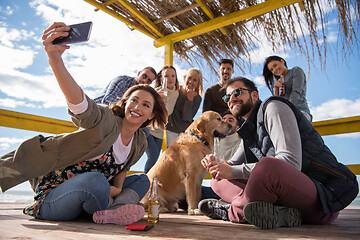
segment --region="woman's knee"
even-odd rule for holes
[[[101,173],[97,172],[90,172],[86,173],[83,173],[80,181],[77,181],[78,186],[83,189],[87,192],[90,192],[96,195],[99,194],[103,195],[101,194],[109,195],[110,193],[110,185],[107,179]]]
[[[144,187],[144,188],[149,189],[150,187],[150,181],[147,175],[145,174],[139,174],[139,180]]]
[[[148,191],[150,187],[150,181],[146,174],[139,174],[137,179],[136,184],[133,188],[134,191],[136,191],[140,198],[141,199],[143,198]]]

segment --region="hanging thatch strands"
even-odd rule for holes
[[[84,0],[99,9],[123,21],[130,27],[138,30],[153,38],[155,46],[159,47],[169,42],[173,43],[173,49],[180,57],[190,63],[199,56],[211,65],[220,58],[224,56],[235,59],[240,69],[251,61],[248,53],[257,48],[260,38],[265,39],[272,48],[276,49],[280,46],[288,45],[292,48],[297,47],[303,55],[311,56],[318,55],[321,62],[325,65],[326,49],[326,40],[327,34],[326,30],[328,9],[335,8],[338,15],[339,27],[339,36],[345,55],[350,54],[349,43],[358,45],[357,33],[359,26],[360,9],[358,0],[288,0],[284,1],[274,0],[169,0],[165,1],[131,0]],[[303,36],[307,36],[305,42]]]

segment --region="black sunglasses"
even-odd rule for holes
[[[231,94],[227,94],[222,97],[223,101],[226,103],[228,103],[230,100],[232,94],[235,97],[237,97],[241,95],[243,90],[244,92],[245,90],[251,92],[254,90],[251,90],[243,88],[237,88],[239,89],[235,89]]]

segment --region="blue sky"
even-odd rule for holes
[[[64,99],[50,70],[45,52],[42,47],[41,38],[42,32],[55,21],[60,21],[71,24],[89,21],[94,23],[90,39],[87,43],[73,45],[64,55],[65,62],[73,76],[91,98],[97,96],[110,80],[119,75],[128,75],[133,76],[145,66],[152,65],[158,72],[164,63],[164,48],[154,48],[153,40],[137,31],[132,31],[122,22],[100,11],[95,12],[94,7],[82,0],[36,0],[32,1],[20,0],[12,1],[0,1],[0,108],[4,109],[60,119],[69,120]],[[284,57],[287,61],[289,67],[300,66],[308,74],[307,98],[315,121],[360,115],[360,84],[358,71],[360,64],[360,56],[357,47],[353,44],[349,54],[344,57],[341,47],[337,17],[328,5],[329,17],[327,28],[327,39],[328,49],[325,69],[320,65],[316,54],[312,57],[309,66],[305,56],[301,55],[298,50],[284,46],[280,49],[273,51],[269,44],[264,41],[260,33],[258,47],[248,54],[252,60],[251,67],[244,68],[244,73],[236,67],[234,76],[245,76],[255,81],[260,91],[260,96],[262,100],[271,95],[261,76],[264,58],[274,54]],[[324,137],[325,142],[335,154],[342,163],[349,164],[360,163],[358,156],[360,156],[360,133]],[[0,155],[4,154],[14,149],[24,140],[39,133],[0,127]],[[197,67],[202,70],[206,79],[204,85],[205,89],[218,81],[218,75],[211,71],[205,63]],[[175,55],[174,62],[181,84],[185,72],[190,66]],[[145,161],[143,157],[136,166],[134,170],[142,170]]]

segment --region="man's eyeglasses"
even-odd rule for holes
[[[242,88],[237,88],[239,89],[235,89],[231,94],[227,94],[222,97],[223,101],[226,103],[228,103],[230,100],[232,94],[235,97],[237,97],[241,95],[242,93],[242,91],[247,91],[251,92],[253,91],[248,89]]]
[[[152,82],[152,81],[148,76],[146,73],[144,73],[141,75],[141,79],[142,78],[147,82],[142,82],[140,83],[147,84],[151,84]]]

